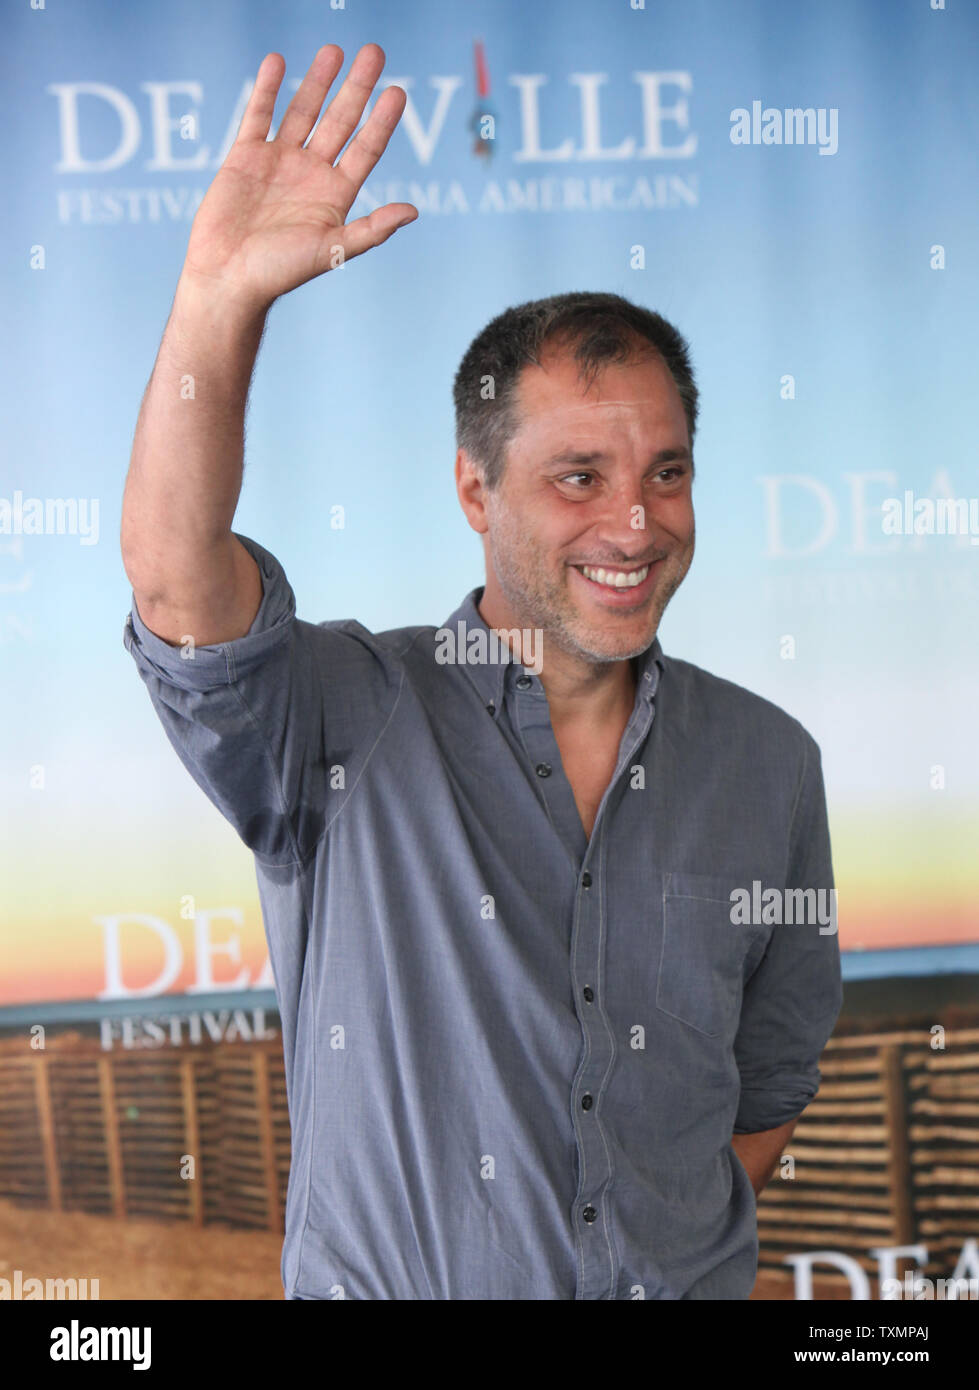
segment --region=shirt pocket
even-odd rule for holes
[[[733,889],[752,883],[750,878],[670,872],[663,874],[663,934],[656,993],[656,1008],[708,1037],[733,1041],[739,1020],[744,980],[763,955],[770,928],[731,922]]]

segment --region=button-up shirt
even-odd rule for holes
[[[189,772],[253,853],[281,1020],[293,1146],[281,1272],[287,1299],[509,1300],[747,1298],[757,1273],[756,1197],[731,1135],[775,1128],[799,1115],[819,1087],[818,1059],[842,1004],[838,939],[823,917],[789,925],[763,903],[800,888],[810,904],[834,888],[819,747],[797,720],[757,695],[663,652],[657,639],[638,660],[635,703],[589,837],[577,812],[535,660],[496,659],[475,588],[445,623],[372,633],[356,620],[301,622],[284,569],[266,549],[239,535],[261,569],[264,598],[248,634],[186,655],[148,630],[133,603],[124,638],[170,740]]]

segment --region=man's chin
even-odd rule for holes
[[[610,633],[596,629],[593,624],[579,620],[569,626],[568,631],[574,651],[583,658],[598,663],[608,663],[628,660],[645,652],[655,639],[658,624],[649,624],[647,614],[647,622],[636,627],[631,634],[621,633],[613,637]]]

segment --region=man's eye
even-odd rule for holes
[[[668,484],[672,484],[683,478],[685,470],[682,466],[670,466],[659,471],[654,477],[654,481],[663,481]],[[583,479],[589,486],[585,486],[578,484],[572,484],[582,490],[590,490],[590,484],[594,483],[594,475],[587,472],[578,472],[563,476],[557,480],[562,483],[567,483],[577,479]]]

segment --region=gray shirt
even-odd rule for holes
[[[189,772],[253,852],[281,1018],[293,1143],[281,1274],[287,1299],[513,1300],[747,1298],[757,1272],[755,1194],[730,1136],[773,1128],[797,1116],[818,1089],[818,1059],[842,1004],[838,939],[827,926],[774,923],[769,890],[833,888],[820,749],[796,719],[754,694],[663,652],[657,639],[638,661],[636,701],[590,838],[585,836],[533,662],[465,662],[466,641],[448,662],[444,631],[488,634],[475,588],[445,624],[372,633],[354,619],[313,624],[296,619],[294,594],[277,559],[242,535],[263,574],[264,599],[247,636],[184,656],[145,627],[133,603],[124,638],[168,736]],[[731,921],[739,893],[753,895],[749,922]]]

